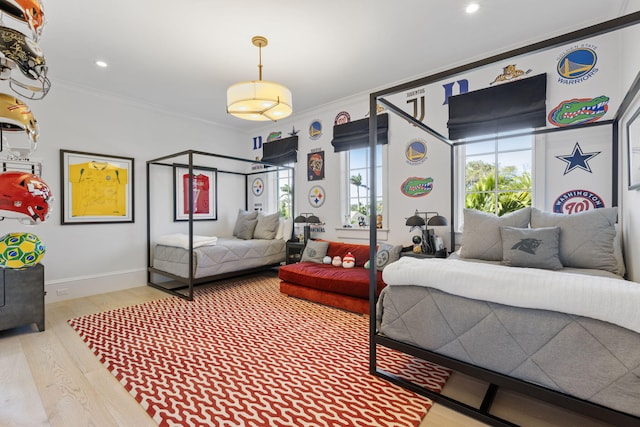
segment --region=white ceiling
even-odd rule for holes
[[[228,116],[225,111],[226,87],[238,81],[258,79],[258,49],[250,43],[253,35],[264,35],[270,44],[262,50],[263,79],[287,85],[293,93],[294,113],[309,110],[338,99],[383,88],[581,28],[639,10],[640,0],[583,0],[579,1],[537,0],[477,0],[481,7],[475,15],[464,13],[465,0],[277,0],[267,1],[245,0],[109,0],[44,0],[47,22],[39,43],[47,61],[53,92],[57,83],[70,84],[143,102],[170,111],[242,130],[262,125]],[[94,65],[97,59],[108,61],[109,67],[103,70]]]

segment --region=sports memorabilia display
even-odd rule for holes
[[[36,175],[15,171],[0,173],[0,217],[17,219],[21,222],[30,225],[44,222],[49,216],[53,202],[53,196],[49,187],[41,178]]]
[[[0,267],[16,269],[30,267],[39,263],[45,253],[45,246],[37,235],[30,233],[16,232],[14,233],[9,233],[0,238]]]

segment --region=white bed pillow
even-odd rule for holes
[[[560,260],[565,267],[587,268],[605,270],[617,274],[621,274],[614,251],[614,239],[616,234],[615,225],[617,218],[617,207],[610,208],[600,208],[573,214],[565,214],[546,212],[533,208],[531,215],[531,228],[549,227],[560,226]]]
[[[250,240],[253,239],[255,229],[258,222],[257,218],[252,220],[247,220],[243,221],[239,229],[237,236],[238,239]]]
[[[515,267],[523,267],[556,270],[562,269],[563,265],[560,260],[559,255],[559,250],[560,228],[556,227],[536,228],[537,229],[506,227],[501,227],[500,229],[503,247],[503,257],[502,264]]]
[[[463,212],[464,216],[462,246],[460,250],[460,257],[494,261],[501,261],[503,257],[503,246],[499,227],[506,226],[520,228],[527,228],[529,224],[531,208],[527,207],[504,215],[500,217],[494,214],[465,208]]]
[[[392,245],[385,243],[380,243],[376,252],[376,262],[375,267],[378,271],[382,271],[385,267],[393,262],[397,261],[400,257],[400,253],[402,249],[402,245]]]
[[[287,218],[284,222],[282,237],[285,241],[288,241],[292,237],[294,225],[293,220],[292,218]]]
[[[274,239],[276,235],[278,230],[280,213],[276,212],[272,214],[265,214],[259,213],[257,217],[258,222],[254,231],[253,238],[260,239]]]
[[[252,220],[256,219],[258,215],[257,211],[250,212],[242,209],[239,209],[235,225],[233,231],[233,236],[237,237],[240,230],[244,222],[248,220]]]

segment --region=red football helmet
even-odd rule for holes
[[[1,10],[14,18],[26,23],[32,31],[36,40],[40,36],[43,28],[46,22],[44,10],[41,1],[37,0],[0,0],[0,10]]]
[[[0,217],[17,219],[21,222],[31,225],[46,221],[52,209],[53,197],[48,185],[38,176],[29,173],[14,171],[8,172],[0,173]]]

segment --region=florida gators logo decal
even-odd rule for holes
[[[550,124],[560,127],[594,122],[603,117],[608,112],[608,103],[610,98],[604,95],[594,98],[577,98],[563,101],[555,108],[551,110],[548,116],[548,120]]]
[[[401,192],[405,195],[412,198],[421,197],[425,196],[431,192],[433,188],[433,182],[434,180],[430,177],[426,178],[414,177],[410,177],[401,184]]]

